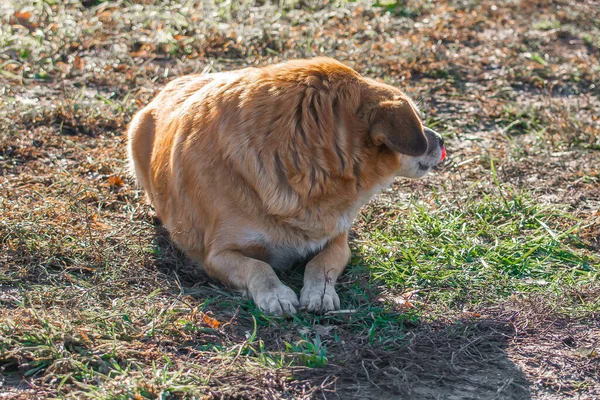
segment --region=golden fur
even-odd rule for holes
[[[155,99],[135,116],[129,128],[129,155],[137,178],[174,242],[192,258],[200,263],[209,275],[234,288],[247,292],[262,309],[271,313],[294,313],[299,305],[314,311],[324,311],[339,308],[339,301],[333,285],[351,257],[346,234],[358,211],[382,185],[386,185],[396,175],[419,177],[439,161],[441,145],[421,124],[412,102],[400,90],[360,76],[357,72],[332,59],[318,58],[217,74],[184,76],[169,83]],[[312,257],[306,267],[304,283],[299,303],[295,293],[279,280],[272,267],[287,267]]]

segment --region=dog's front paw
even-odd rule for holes
[[[339,297],[332,285],[328,284],[314,284],[312,285],[305,285],[301,291],[300,302],[301,307],[313,312],[324,312],[340,309],[340,302]]]
[[[263,312],[274,315],[282,315],[284,314],[291,315],[295,314],[299,304],[297,296],[293,290],[283,284],[279,284],[275,289],[260,291],[253,296],[256,304]]]

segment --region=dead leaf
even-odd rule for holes
[[[336,326],[330,325],[331,326],[316,325],[315,328],[316,333],[320,336],[324,338],[325,337],[330,336],[330,331]]]
[[[83,70],[84,66],[85,66],[85,62],[81,57],[77,56],[76,57],[74,63],[74,68],[78,70]]]
[[[33,15],[29,12],[14,11],[13,15],[9,20],[9,25],[20,25],[32,32],[38,27],[38,23],[36,23],[29,21],[32,16]]]
[[[110,177],[109,177],[108,181],[110,185],[111,186],[116,187],[120,187],[124,185],[124,181],[123,180],[120,176],[112,176]]]
[[[310,328],[305,326],[299,329],[298,330],[298,331],[300,335],[306,335],[311,332]]]
[[[402,296],[395,296],[397,297],[392,297],[391,300],[396,307],[400,310],[408,310],[414,308],[414,305],[406,298]]]
[[[67,64],[61,61],[59,61],[56,63],[56,67],[60,69],[60,70],[64,72],[68,71],[69,68]]]
[[[29,12],[27,12],[15,11],[13,15],[19,22],[26,22],[31,18],[32,14]]]
[[[576,353],[581,356],[583,357],[590,358],[595,358],[598,356],[598,352],[595,348],[585,347],[581,347],[577,349],[576,348]]]
[[[86,330],[85,330],[81,328],[79,330],[80,335],[84,341],[89,342],[90,340],[87,334]]]
[[[408,300],[403,299],[398,301],[397,302],[398,307],[402,309],[410,309],[414,308],[413,304]]]
[[[202,313],[202,315],[204,322],[212,328],[217,330],[222,323],[223,322],[221,322],[205,313]]]
[[[110,227],[109,225],[99,221],[94,221],[94,225],[98,228],[103,229],[101,230],[106,230],[110,229]]]

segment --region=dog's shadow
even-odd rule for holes
[[[257,336],[266,344],[265,351],[281,352],[295,340],[318,342],[326,355],[324,368],[307,368],[296,371],[295,377],[320,388],[314,395],[319,398],[399,399],[531,399],[530,385],[523,371],[509,358],[509,345],[515,341],[516,335],[510,320],[501,316],[481,317],[466,320],[456,319],[451,322],[426,322],[414,315],[378,305],[385,288],[368,282],[368,271],[360,269],[360,256],[351,271],[340,278],[338,289],[343,302],[348,302],[357,309],[330,315],[320,316],[302,313],[290,320],[265,317],[268,323],[259,325]],[[257,316],[261,314],[250,301],[228,290],[209,278],[199,267],[174,246],[167,231],[159,224],[155,224],[154,252],[157,268],[172,280],[180,292],[193,297],[205,304],[211,304],[212,298],[219,298],[212,303],[221,305],[211,309],[217,318],[227,319],[234,315],[244,314]],[[302,267],[283,272],[282,280],[296,290],[300,289],[302,278]],[[250,318],[240,318],[238,331],[246,331],[252,326],[246,326]],[[234,299],[233,303],[222,303],[223,296]],[[355,285],[366,286],[358,290]]]
[[[177,280],[177,283],[184,284],[183,288],[191,286],[197,286],[211,282],[209,277],[204,273],[202,269],[175,246],[170,237],[169,232],[161,224],[157,218],[153,219],[155,234],[152,243],[155,260],[155,264],[159,271],[168,276]]]

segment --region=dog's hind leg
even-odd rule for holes
[[[146,109],[137,113],[130,124],[128,132],[128,156],[130,164],[131,173],[134,174],[139,185],[144,189],[152,201],[151,163],[152,153],[154,145],[155,133],[156,126],[154,117],[151,110]]]

